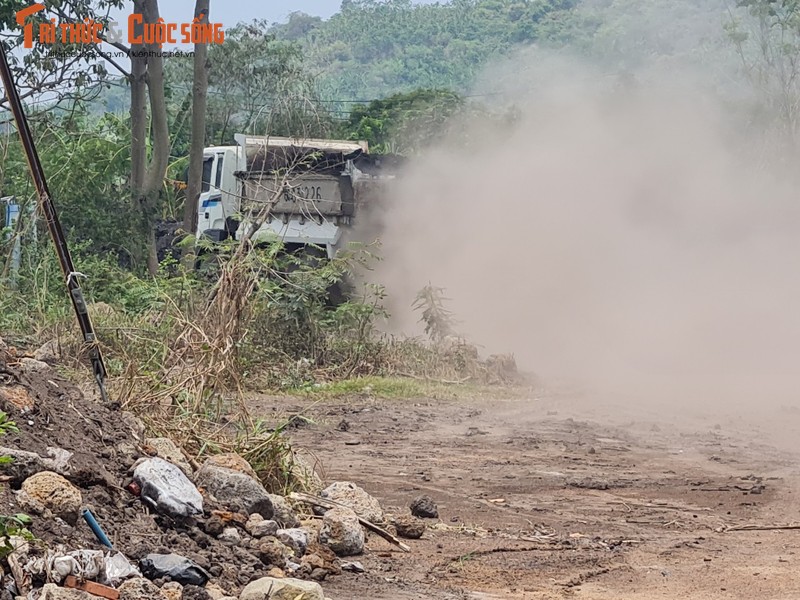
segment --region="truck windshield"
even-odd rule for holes
[[[210,157],[204,158],[203,166],[202,185],[201,193],[209,192],[212,178],[212,171],[214,156]]]

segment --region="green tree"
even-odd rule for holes
[[[364,140],[369,141],[371,153],[383,153],[412,154],[422,148],[429,145],[439,136],[443,134],[450,119],[462,112],[465,107],[464,97],[447,90],[428,90],[424,89],[405,94],[396,94],[381,100],[375,100],[366,105],[357,105],[353,107],[345,131],[349,139]]]

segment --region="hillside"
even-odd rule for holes
[[[286,24],[273,24],[271,31],[278,39],[301,44],[309,67],[318,74],[322,97],[332,100],[360,100],[378,98],[422,88],[441,88],[463,93],[470,91],[484,68],[494,60],[512,56],[518,50],[533,47],[563,50],[599,61],[615,69],[633,68],[646,61],[677,57],[702,60],[726,47],[724,24],[731,18],[726,1],[720,0],[455,0],[448,3],[414,4],[409,0],[345,0],[339,13],[326,20],[299,12],[293,13]]]

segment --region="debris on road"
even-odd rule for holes
[[[426,495],[416,497],[410,504],[409,507],[413,516],[423,518],[438,518],[439,516],[438,508],[433,499]]]
[[[189,559],[176,554],[148,554],[140,563],[142,574],[150,579],[168,578],[183,585],[190,585],[203,586],[212,577],[207,571]]]

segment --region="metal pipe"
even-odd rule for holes
[[[76,272],[60,222],[50,194],[46,179],[33,139],[8,60],[5,43],[0,43],[0,74],[8,101],[16,123],[18,131],[49,231],[64,275],[68,293],[72,302],[88,351],[96,381],[103,401],[108,401],[105,386],[106,370],[89,315],[83,293],[77,278],[80,274]]]
[[[93,514],[89,509],[83,509],[81,514],[88,525],[102,545],[107,547],[113,549],[112,544],[100,525],[99,524]]]

